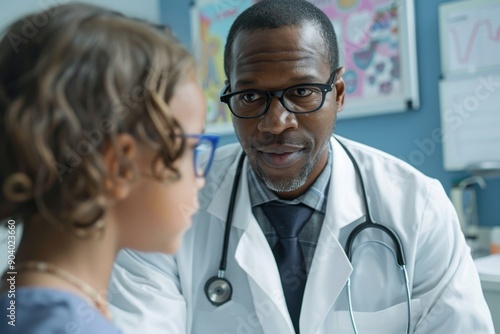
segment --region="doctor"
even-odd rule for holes
[[[345,139],[332,137],[337,115],[344,106],[345,89],[335,33],[329,19],[316,7],[303,0],[266,0],[256,4],[239,16],[230,30],[224,56],[227,83],[221,98],[232,110],[234,127],[240,144],[220,148],[214,158],[212,172],[199,196],[201,207],[179,253],[173,257],[124,251],[119,255],[108,294],[115,320],[125,333],[261,334],[404,333],[438,334],[447,333],[494,333],[491,317],[483,296],[477,272],[459,227],[456,214],[438,181],[428,178],[405,163],[380,151]],[[397,241],[378,228],[368,228],[357,234],[348,257],[345,248],[348,235],[370,217],[396,233]],[[398,239],[400,243],[407,271],[408,290],[397,259],[399,255]],[[223,242],[227,225],[229,234]],[[230,205],[232,190],[235,202]]]

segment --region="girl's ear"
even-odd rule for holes
[[[127,197],[130,191],[135,174],[137,169],[135,164],[138,147],[137,141],[130,134],[120,134],[115,137],[114,142],[108,144],[103,153],[104,162],[108,172],[104,182],[104,187],[107,194],[113,200],[121,200]]]

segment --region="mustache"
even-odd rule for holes
[[[276,135],[271,133],[266,133],[260,138],[258,138],[252,146],[256,147],[260,147],[270,145],[287,145],[306,146],[310,146],[310,141],[302,137],[298,138],[291,133],[284,134],[280,134]]]

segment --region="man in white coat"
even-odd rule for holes
[[[439,182],[425,176],[404,162],[372,148],[345,139],[332,137],[337,113],[343,109],[345,88],[339,63],[336,36],[329,19],[311,3],[298,0],[265,0],[253,6],[238,17],[230,30],[224,56],[227,85],[220,98],[232,110],[234,127],[240,144],[220,148],[214,158],[212,172],[199,196],[200,210],[185,238],[183,247],[176,256],[122,251],[118,256],[109,292],[114,319],[125,333],[170,334],[192,333],[197,334],[311,334],[356,333],[408,333],[431,334],[456,333],[494,333],[492,320],[481,290],[479,278],[459,226],[456,214]],[[403,248],[408,280],[408,294],[402,272],[396,261],[398,244],[378,228],[367,228],[356,237],[350,257],[344,249],[349,233],[369,218],[368,205],[373,219],[396,232]],[[233,288],[225,301],[224,290],[207,283],[220,269],[225,269],[224,276]],[[300,215],[305,217],[294,236],[285,236],[281,229]],[[221,256],[228,212],[233,215],[229,231],[226,256]],[[299,206],[308,212],[285,217]],[[239,175],[236,168],[243,150],[245,155]],[[234,205],[230,208],[231,193],[237,180]],[[349,278],[351,283],[349,303],[346,285]],[[367,193],[365,204],[361,176]],[[220,268],[221,257],[226,259],[224,268]],[[356,172],[354,161],[361,170]]]

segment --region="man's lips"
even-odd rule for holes
[[[283,145],[269,145],[261,147],[256,149],[262,153],[277,154],[294,153],[302,150],[305,147],[296,145],[285,144]]]
[[[289,167],[299,161],[303,155],[303,146],[287,145],[271,145],[269,146],[263,147],[257,150],[261,154],[259,154],[267,166],[274,168],[284,168]]]

